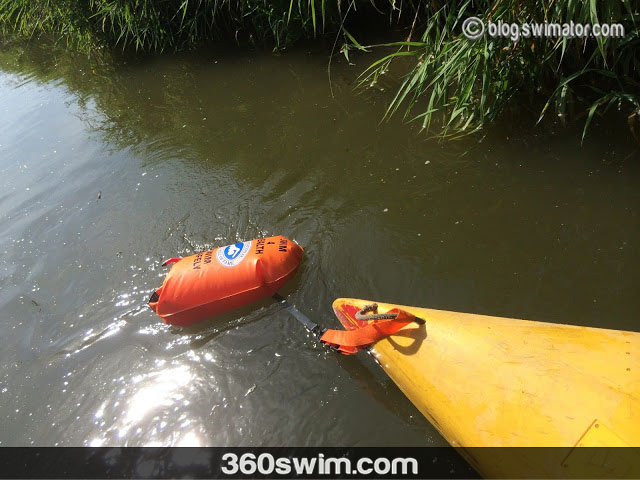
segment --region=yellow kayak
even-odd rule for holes
[[[594,455],[592,450],[575,448],[585,446],[615,447],[624,446],[640,447],[640,333],[521,320],[388,304],[377,302],[379,314],[397,307],[425,320],[423,325],[412,323],[393,335],[375,343],[371,352],[385,371],[418,409],[481,475],[488,477],[536,476],[541,477],[640,477],[635,449],[608,449],[606,455]],[[355,318],[356,312],[373,301],[342,298],[333,303],[334,312],[346,329],[353,329],[364,324]],[[475,449],[471,447],[564,447],[551,449]]]

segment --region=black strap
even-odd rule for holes
[[[275,293],[272,297],[274,300],[283,305],[286,310],[290,313],[303,325],[313,334],[320,338],[326,329],[323,328],[311,320],[283,297],[279,293]]]

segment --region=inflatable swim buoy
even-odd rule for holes
[[[209,317],[275,294],[296,272],[304,250],[297,244],[282,236],[275,236],[235,244],[199,253],[188,257],[170,259],[164,264],[175,263],[164,279],[163,285],[154,292],[149,301],[149,307],[169,325],[188,326]]]

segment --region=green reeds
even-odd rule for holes
[[[528,93],[527,106],[539,104],[539,121],[552,110],[561,118],[584,118],[583,139],[594,115],[616,108],[624,115],[633,134],[638,135],[640,104],[640,13],[638,4],[629,0],[546,0],[542,1],[500,0],[465,0],[453,2],[425,2],[418,13],[421,35],[417,41],[386,44],[397,48],[395,52],[375,61],[361,76],[361,85],[371,85],[396,59],[410,57],[413,63],[385,115],[390,116],[402,108],[406,119],[419,122],[421,126],[445,137],[455,137],[476,132],[492,121],[508,107],[516,107],[524,92]],[[489,21],[522,24],[543,23],[622,24],[626,34],[621,38],[564,38],[556,37],[520,38],[517,42],[510,38],[493,38],[486,34],[475,40],[470,40],[463,35],[462,23],[471,16],[477,16],[487,25]]]
[[[184,0],[0,0],[0,32],[6,35],[15,35],[29,38],[42,35],[53,35],[64,39],[76,48],[87,49],[103,46],[156,52],[189,49],[210,41],[226,37],[232,38],[240,43],[259,45],[272,45],[277,49],[288,45],[301,37],[311,37],[330,20],[339,25],[337,4],[327,5],[324,0]]]

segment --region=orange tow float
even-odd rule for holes
[[[149,301],[150,308],[168,324],[180,326],[189,326],[208,317],[225,312],[272,295],[294,276],[303,255],[303,249],[296,243],[282,236],[276,236],[242,242],[199,253],[185,258],[172,258],[162,265],[174,264],[164,280],[163,285],[154,292]]]

